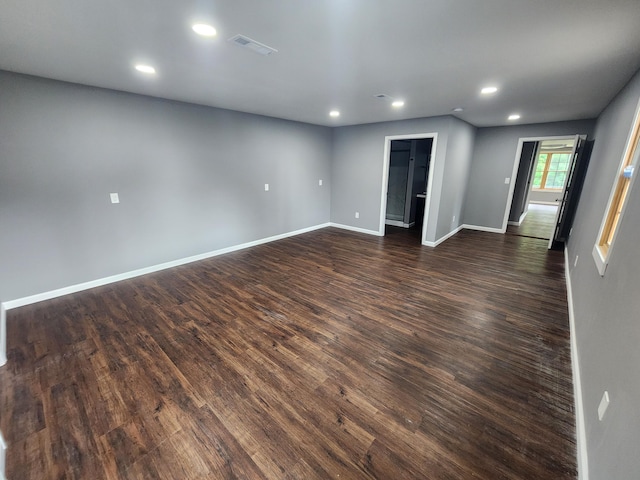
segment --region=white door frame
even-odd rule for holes
[[[433,139],[429,164],[429,170],[423,222],[421,238],[421,243],[427,246],[426,239],[427,223],[431,201],[433,179],[433,175],[435,168],[437,137],[438,133],[417,133],[411,134],[385,136],[383,167],[382,178],[380,219],[378,235],[383,237],[385,233],[385,222],[387,202],[387,195],[389,176],[389,170],[391,150],[391,141],[396,140],[416,140],[432,138]]]
[[[506,233],[508,223],[508,219],[513,200],[513,197],[517,175],[522,153],[523,144],[526,142],[541,142],[547,140],[577,140],[578,133],[572,135],[552,136],[530,137],[524,137],[519,139],[514,162],[509,189],[507,203],[503,220],[503,224],[501,230],[502,233]]]

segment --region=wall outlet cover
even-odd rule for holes
[[[120,202],[118,193],[110,193],[110,199],[112,204],[116,204]]]
[[[6,478],[5,473],[5,469],[6,449],[6,445],[3,438],[1,431],[0,433],[0,479],[4,479]]]
[[[264,186],[264,190],[267,191],[269,191],[269,184],[265,184]]]
[[[355,217],[356,219],[359,218],[359,214],[360,216],[359,212],[355,212]]]
[[[324,180],[320,179],[318,184],[320,185],[318,186],[322,186],[323,185],[323,181]]]

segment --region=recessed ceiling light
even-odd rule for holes
[[[212,26],[207,24],[194,24],[192,27],[193,31],[199,35],[211,37],[216,35],[217,33],[216,29]]]
[[[498,90],[498,88],[494,86],[488,86],[481,89],[481,94],[487,95],[490,94],[496,93]]]
[[[457,107],[452,109],[452,112],[454,112],[458,113],[463,111],[464,109],[461,107]]]
[[[521,118],[522,117],[518,114],[512,114],[508,116],[508,120],[517,120]]]
[[[329,112],[329,115],[332,117],[338,117],[340,116],[340,112],[336,110],[333,110]]]
[[[136,66],[135,64],[135,69],[140,72],[148,74],[155,74],[156,72],[155,68],[153,66],[141,64],[137,64]]]
[[[402,100],[397,100],[392,102],[392,106],[398,108],[404,106],[405,102]]]

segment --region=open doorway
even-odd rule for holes
[[[557,216],[572,158],[576,139],[573,137],[534,140],[523,143],[507,230],[507,234],[536,238],[549,241],[553,234]]]
[[[590,157],[593,141],[587,141],[586,134],[562,137],[523,138],[519,140],[512,178],[516,179],[511,185],[503,225],[503,232],[548,240],[548,248],[561,249],[571,233],[571,226],[579,200]],[[524,228],[528,216],[533,228]],[[511,230],[506,230],[509,222]],[[535,203],[538,208],[531,208]]]
[[[385,148],[385,166],[382,191],[380,232],[384,235],[395,234],[409,235],[414,237],[423,244],[426,234],[426,220],[428,213],[432,176],[432,160],[435,150],[436,134],[418,134],[386,137]]]

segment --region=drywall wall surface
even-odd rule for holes
[[[427,233],[429,241],[435,239],[438,209],[444,169],[447,138],[450,122],[449,117],[435,117],[429,118],[334,128],[333,137],[331,208],[331,222],[372,231],[379,231],[385,142],[385,136],[432,133],[438,133],[435,158],[431,168],[435,168],[431,206],[427,223]],[[355,212],[359,212],[359,218],[355,219]]]
[[[331,129],[283,120],[117,92],[9,73],[0,71],[0,287],[3,302],[313,226],[329,222]],[[110,193],[119,193],[120,204],[110,203]]]
[[[576,337],[579,357],[590,480],[636,479],[640,471],[640,457],[637,452],[640,441],[640,378],[637,371],[640,363],[640,300],[638,289],[640,281],[640,183],[636,180],[629,195],[627,208],[621,221],[609,264],[603,277],[598,274],[592,254],[614,182],[617,176],[632,122],[640,97],[640,72],[604,111],[597,121],[594,147],[568,247],[570,273],[574,303]],[[605,390],[609,392],[610,404],[602,422],[598,418],[598,406]],[[579,261],[574,267],[576,255]]]
[[[512,175],[519,139],[523,138],[585,134],[592,136],[595,123],[594,119],[584,121],[575,121],[501,127],[481,128],[477,131],[473,158],[464,211],[464,223],[466,224],[498,229],[502,228],[507,204],[510,184],[505,184],[505,178],[515,181]]]
[[[444,237],[462,224],[466,193],[471,167],[476,131],[476,127],[451,116],[447,145],[445,167],[442,182],[442,190],[438,213],[438,220],[435,238],[436,240]]]

